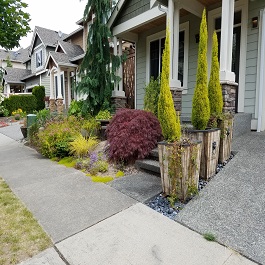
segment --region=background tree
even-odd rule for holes
[[[210,105],[210,114],[213,115],[219,115],[222,113],[223,105],[222,86],[221,88],[219,73],[220,75],[218,56],[218,43],[217,36],[216,32],[214,32],[212,40],[212,56],[211,71],[210,78],[208,86],[208,93]]]
[[[6,61],[7,67],[11,67],[12,69],[13,65],[12,64],[9,56],[7,56]]]
[[[30,29],[29,24],[30,18],[29,14],[22,10],[28,5],[20,0],[0,0],[0,15],[1,13],[0,20],[0,46],[1,46],[7,49],[12,49],[19,46],[19,42],[22,37],[26,36]]]
[[[207,70],[207,40],[208,34],[207,32],[206,13],[205,9],[204,9],[200,26],[200,37],[199,42],[198,61],[196,81],[195,91],[194,92],[192,104],[192,124],[196,130],[204,130],[206,127],[210,117],[210,108],[208,94]]]
[[[107,23],[112,7],[111,1],[107,0],[88,0],[84,13],[84,21],[87,21],[87,19],[91,13],[95,14],[95,17],[90,27],[87,42],[87,51],[80,68],[80,72],[81,80],[78,84],[76,89],[79,94],[86,96],[83,107],[85,111],[89,111],[93,114],[97,114],[100,109],[110,109],[111,105],[111,95],[114,83],[119,82],[120,78],[115,75],[116,71],[121,62],[122,57],[111,55],[110,50],[109,41],[112,36],[110,30],[107,25]]]

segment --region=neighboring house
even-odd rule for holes
[[[29,71],[25,71],[23,76],[21,70],[20,72],[16,70],[19,74],[15,76],[12,71],[8,70],[6,75],[4,77],[4,94],[17,93],[21,93],[32,92],[32,88],[37,85],[43,85],[45,88],[45,93],[48,94],[50,93],[50,79],[47,74],[48,70],[46,70],[45,65],[46,60],[50,51],[54,51],[57,46],[57,42],[64,39],[67,35],[59,31],[59,32],[52,30],[36,26],[34,30],[33,36],[30,47],[27,50],[28,56],[24,58],[23,62],[24,68]]]
[[[24,62],[29,56],[28,48],[24,49],[20,49],[16,51],[9,51],[2,49],[0,49],[0,68],[4,68],[7,67],[7,61],[9,60],[11,63],[13,68],[26,69]]]
[[[136,47],[136,101],[135,108],[143,109],[144,87],[149,81],[151,76],[157,77],[161,70],[161,59],[165,38],[165,30],[168,23],[171,39],[170,43],[171,49],[170,85],[176,96],[182,116],[190,117],[191,113],[192,101],[196,79],[197,62],[198,52],[199,28],[203,9],[206,7],[208,27],[208,68],[210,72],[212,36],[214,29],[217,32],[220,46],[220,78],[225,96],[225,106],[227,110],[232,109],[239,113],[248,113],[252,115],[251,128],[258,131],[265,131],[265,29],[265,0],[255,1],[241,0],[235,1],[229,0],[225,1],[215,0],[162,0],[158,1],[152,0],[120,0],[108,22],[114,36],[114,42],[125,40],[134,42]],[[116,95],[124,96],[123,91],[116,87]]]

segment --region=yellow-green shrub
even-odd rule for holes
[[[169,30],[167,26],[165,45],[165,48],[163,53],[162,62],[161,84],[159,97],[158,102],[158,118],[160,122],[163,136],[164,136],[165,140],[170,141],[180,140],[181,134],[181,130],[179,118],[175,110],[172,95],[170,91],[170,81],[169,77],[170,71],[170,43],[169,38],[170,40]]]
[[[70,154],[73,154],[79,158],[84,156],[93,151],[98,143],[97,139],[92,137],[85,139],[80,133],[74,140],[74,141],[69,143]]]
[[[208,88],[208,93],[210,105],[210,114],[213,115],[220,115],[222,112],[223,106],[222,87],[221,87],[219,74],[220,72],[219,68],[218,53],[218,43],[217,36],[216,32],[214,32],[212,40],[212,56],[211,71],[209,83]]]
[[[208,95],[207,78],[207,35],[206,12],[204,8],[200,29],[199,51],[198,56],[198,64],[197,69],[196,84],[192,104],[192,124],[194,128],[200,130],[204,130],[206,127],[210,117],[210,108]]]

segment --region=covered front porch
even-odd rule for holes
[[[166,25],[168,24],[171,36],[171,46],[170,85],[174,96],[176,109],[181,110],[182,117],[190,117],[191,113],[192,98],[195,86],[198,54],[199,26],[203,9],[206,7],[208,27],[208,69],[210,73],[212,36],[214,31],[218,33],[220,65],[220,79],[223,87],[224,111],[240,113],[247,113],[252,115],[252,129],[257,129],[258,117],[256,88],[259,69],[257,65],[257,58],[261,27],[261,19],[257,5],[261,8],[265,3],[250,2],[246,0],[233,1],[229,0],[179,0],[145,1],[141,8],[137,8],[138,0],[119,1],[119,2],[109,22],[113,35],[119,40],[127,40],[135,43],[136,49],[136,108],[143,109],[144,88],[149,82],[151,76],[157,77],[161,70],[161,58],[164,42]],[[258,25],[256,28],[254,19],[257,15]],[[248,44],[252,41],[252,35],[256,38],[255,43]],[[256,65],[252,57],[255,52]],[[265,113],[260,119],[265,121]]]

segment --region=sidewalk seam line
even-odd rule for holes
[[[63,262],[67,265],[71,265],[60,251],[56,246],[55,244],[53,247],[54,249],[57,253]]]

